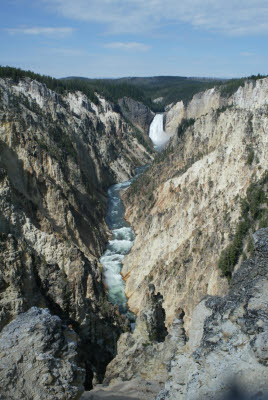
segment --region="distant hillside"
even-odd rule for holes
[[[29,77],[47,85],[47,87],[61,94],[67,91],[73,92],[78,90],[82,92],[92,101],[98,105],[99,100],[95,95],[96,91],[108,100],[114,103],[114,109],[119,112],[118,100],[124,97],[128,97],[143,103],[155,112],[164,112],[166,105],[177,102],[181,100],[186,104],[191,100],[194,94],[201,92],[219,85],[223,95],[227,96],[235,92],[248,79],[258,79],[264,77],[260,75],[244,78],[227,80],[221,79],[197,77],[164,76],[148,77],[126,77],[115,79],[93,79],[73,76],[60,79],[56,79],[48,76],[37,74],[31,71],[25,71],[17,68],[0,66],[0,77],[9,77],[16,81],[24,77]],[[153,100],[161,98],[163,99],[156,103]]]
[[[160,103],[156,104],[153,103],[151,107],[155,111],[162,111],[166,105],[181,100],[188,103],[194,94],[213,87],[216,85],[221,85],[226,81],[213,78],[201,78],[195,77],[191,78],[176,76],[158,76],[154,77],[126,77],[115,79],[93,79],[81,77],[72,77],[62,78],[65,80],[71,80],[86,81],[91,85],[101,86],[109,90],[114,86],[121,85],[134,86],[143,91],[144,96],[147,100],[146,104],[149,106],[149,102],[155,99],[163,97],[163,99]]]

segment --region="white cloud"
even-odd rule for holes
[[[61,14],[69,18],[87,21],[93,21],[107,24],[110,31],[116,33],[140,33],[157,28],[161,24],[170,22],[177,23],[186,22],[197,28],[205,29],[210,31],[219,32],[230,35],[247,35],[268,33],[268,5],[267,0],[242,0],[238,1],[230,0],[164,0],[82,0],[41,0],[45,3],[49,4]]]
[[[19,28],[8,28],[7,30],[9,34],[14,35],[18,34],[33,35],[40,35],[58,37],[65,37],[73,33],[74,29],[70,27],[61,27],[57,28],[53,27],[23,27]]]
[[[108,43],[104,45],[104,47],[114,49],[128,50],[141,51],[146,51],[151,47],[142,43],[134,42],[111,42],[113,43]]]

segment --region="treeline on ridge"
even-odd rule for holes
[[[99,101],[94,92],[94,89],[87,84],[82,81],[72,80],[65,81],[56,79],[49,76],[38,74],[33,72],[29,70],[24,70],[17,68],[6,66],[7,67],[0,66],[0,78],[10,78],[16,83],[18,83],[20,79],[27,77],[31,79],[36,80],[46,85],[50,89],[60,94],[62,94],[66,91],[74,92],[79,91],[83,92],[90,100],[98,105]]]
[[[117,104],[119,99],[126,97],[132,98],[134,100],[141,102],[149,107],[152,111],[157,112],[164,112],[164,106],[153,102],[149,95],[148,96],[143,88],[137,86],[127,82],[128,81],[122,81],[119,79],[92,79],[82,78],[78,78],[72,78],[62,79],[61,81],[67,82],[71,81],[82,82],[88,85],[93,88],[97,92],[113,103]]]
[[[104,93],[108,88],[108,92],[114,92],[118,97],[117,93],[120,93],[121,88],[127,89],[125,96],[131,97],[131,87],[139,90],[134,92],[134,99],[142,102],[155,112],[164,112],[165,108],[168,104],[175,103],[182,100],[185,104],[192,99],[193,95],[197,93],[221,84],[223,81],[216,79],[195,78],[191,78],[176,76],[157,76],[155,77],[132,77],[113,79],[92,79],[79,77],[75,78],[74,77],[66,78],[68,80],[75,79],[88,82],[91,84],[103,89]],[[161,98],[162,96],[163,100],[157,103],[153,102],[153,99]]]
[[[146,95],[142,89],[124,82],[123,83],[119,83],[103,80],[90,80],[78,78],[64,79],[58,79],[45,75],[38,74],[31,71],[13,67],[5,66],[7,67],[0,66],[0,78],[11,78],[16,83],[18,83],[20,79],[28,77],[44,84],[50,89],[62,95],[66,91],[74,92],[76,91],[80,91],[86,95],[90,100],[96,104],[100,104],[95,92],[96,92],[103,96],[108,100],[116,104],[117,104],[119,99],[126,96],[143,103],[156,112],[164,111],[162,106],[160,106],[152,102],[150,98],[146,96]],[[115,111],[120,111],[118,106]]]
[[[27,77],[38,81],[45,84],[50,89],[62,95],[66,91],[74,92],[79,91],[83,92],[92,102],[99,105],[99,101],[95,93],[96,92],[115,104],[115,111],[120,112],[118,100],[124,97],[128,97],[141,102],[146,105],[154,112],[164,112],[166,105],[182,101],[186,104],[191,100],[193,96],[197,93],[217,86],[223,96],[229,97],[241,86],[243,86],[247,80],[256,80],[266,77],[259,74],[244,78],[224,80],[225,79],[191,78],[175,76],[139,77],[134,77],[114,79],[92,79],[80,77],[70,77],[62,79],[58,79],[17,68],[0,66],[0,77],[10,78],[17,82],[22,78]],[[155,103],[152,99],[163,98],[161,102]]]

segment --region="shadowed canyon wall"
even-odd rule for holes
[[[26,78],[15,84],[11,79],[0,79],[0,174],[1,286],[0,300],[1,308],[1,327],[3,327],[20,313],[26,311],[32,306],[47,307],[75,329],[79,336],[79,349],[86,364],[87,374],[86,386],[90,387],[93,376],[95,380],[101,379],[107,363],[115,355],[117,339],[122,331],[129,329],[129,324],[108,301],[102,281],[102,271],[98,260],[104,249],[109,235],[105,220],[107,203],[106,190],[113,183],[127,179],[133,175],[135,167],[149,162],[152,157],[132,133],[134,129],[114,110],[114,106],[99,96],[99,105],[93,104],[82,92],[68,93],[62,96],[48,89],[44,84]]]

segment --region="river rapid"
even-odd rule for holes
[[[125,293],[125,284],[121,276],[122,262],[125,255],[129,253],[134,243],[135,238],[135,234],[131,226],[124,218],[125,213],[125,209],[120,195],[122,191],[130,186],[134,180],[148,168],[148,166],[145,166],[137,168],[135,177],[127,181],[111,186],[108,190],[108,194],[109,200],[106,221],[112,233],[112,236],[107,245],[105,252],[100,259],[104,273],[104,281],[108,288],[109,301],[113,304],[118,305],[120,313],[124,314],[128,314],[127,299]]]

